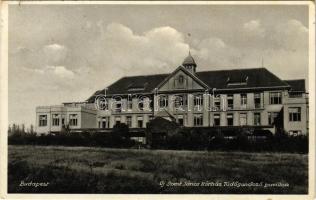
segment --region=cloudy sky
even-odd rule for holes
[[[76,101],[83,101],[96,91],[105,87],[123,76],[146,74],[167,73],[171,72],[180,65],[190,49],[198,65],[197,71],[261,67],[263,58],[265,67],[283,79],[308,78],[308,6],[297,6],[209,5],[169,5],[165,6],[149,5],[22,5],[10,5],[9,10],[9,123],[24,123],[28,125],[35,122],[35,107],[41,105],[57,105],[63,102]]]

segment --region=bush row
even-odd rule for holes
[[[285,133],[259,135],[249,134],[248,130],[241,129],[228,132],[234,137],[229,137],[224,132],[204,131],[197,129],[192,129],[184,128],[171,134],[153,134],[147,133],[146,138],[149,148],[158,149],[187,150],[201,150],[246,151],[257,152],[261,151],[282,152],[287,152],[308,153],[308,136],[290,136]],[[9,137],[8,143],[12,145],[53,145],[76,146],[93,146],[117,148],[132,148],[136,146],[136,142],[130,139],[130,134],[127,126],[122,124],[115,127],[112,132],[108,133],[90,132],[75,133],[69,132],[63,132],[56,134],[52,134],[37,136],[34,134],[14,134]]]
[[[255,152],[266,151],[277,152],[308,153],[308,137],[303,135],[299,136],[290,136],[285,133],[278,133],[274,135],[270,134],[260,135],[255,135],[249,134],[242,130],[237,131],[234,135],[226,135],[223,133],[218,133],[206,132],[195,130],[182,130],[177,133],[170,135],[165,136],[161,135],[153,136],[152,135],[150,143],[152,148],[159,149],[172,149],[195,150],[209,150],[238,151],[246,151]]]
[[[51,133],[46,135],[42,135],[38,136],[34,133],[35,134],[25,133],[27,134],[16,133],[9,136],[8,141],[8,145],[52,145],[75,146],[95,146],[102,147],[125,148],[129,148],[134,146],[135,142],[130,139],[128,127],[123,124],[114,127],[112,132],[108,133],[92,132],[83,132],[77,133],[75,132],[63,131],[59,133]]]

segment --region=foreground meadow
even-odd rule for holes
[[[82,147],[30,146],[15,146],[9,145],[8,180],[8,193],[26,193],[30,192],[41,193],[153,193],[191,193],[228,194],[233,193],[238,194],[243,193],[247,194],[252,193],[261,194],[266,193],[283,194],[302,194],[307,193],[308,177],[308,168],[307,161],[309,157],[305,154],[265,153],[223,152],[189,151],[143,150],[119,149],[113,149]],[[50,183],[46,186],[23,186],[22,183]]]

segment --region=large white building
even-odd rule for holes
[[[125,123],[131,128],[145,128],[148,121],[157,116],[163,117],[167,119],[175,119],[180,125],[191,127],[212,127],[216,126],[225,127],[238,127],[242,126],[268,129],[275,133],[276,126],[281,127],[291,135],[308,134],[308,98],[305,88],[305,80],[282,80],[265,68],[260,68],[208,71],[197,72],[197,66],[190,53],[182,64],[170,74],[163,74],[123,77],[106,88],[95,92],[86,102],[65,103],[59,106],[41,106],[36,109],[36,129],[38,133],[59,132],[65,124],[74,129],[98,128],[103,129],[112,128],[117,123]]]

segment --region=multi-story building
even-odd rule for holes
[[[196,72],[197,66],[192,56],[189,54],[182,64],[170,74],[161,74],[123,77],[106,88],[95,92],[86,102],[66,103],[60,106],[48,106],[36,108],[37,118],[37,133],[60,131],[63,125],[68,125],[72,128],[98,128],[102,129],[111,128],[117,123],[125,123],[131,128],[145,128],[148,121],[158,116],[174,120],[181,125],[189,127],[238,127],[242,126],[268,129],[275,133],[277,124],[290,134],[296,135],[308,133],[308,98],[305,88],[305,80],[282,80],[265,68],[238,69],[230,70],[206,71]]]

